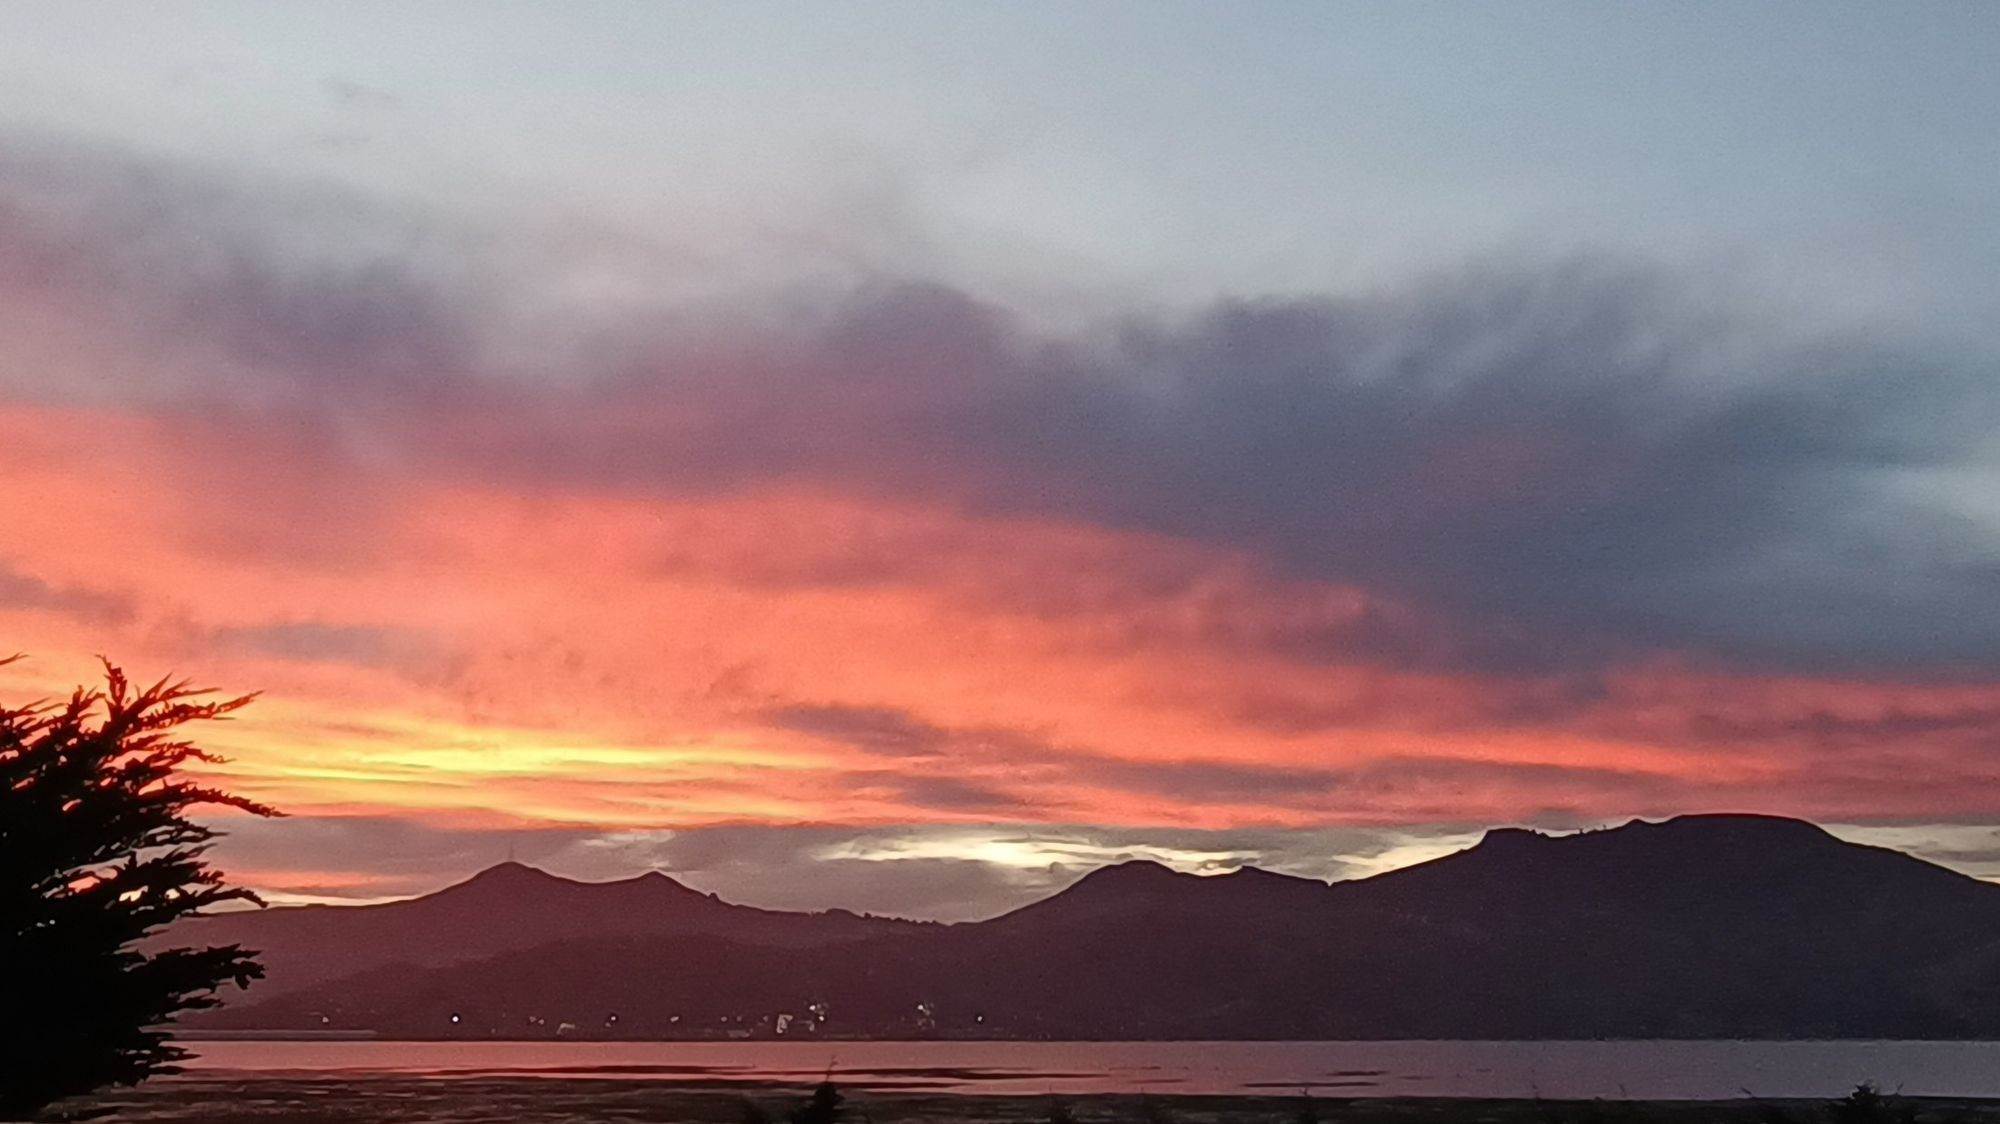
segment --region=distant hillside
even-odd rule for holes
[[[1504,828],[1459,854],[1369,879],[1328,884],[1252,870],[1201,878],[1143,862],[1101,869],[1048,899],[991,921],[948,926],[750,910],[702,896],[662,877],[588,886],[509,866],[427,898],[387,906],[285,910],[210,920],[200,934],[272,949],[273,984],[209,1016],[208,1025],[268,1029],[365,1029],[406,1037],[688,1036],[798,1034],[1117,1038],[2000,1037],[2000,889],[1897,852],[1843,843],[1807,822],[1752,816],[1693,816],[1560,837]]]
[[[723,902],[658,873],[616,882],[582,884],[512,862],[493,867],[464,882],[412,900],[364,906],[304,906],[219,914],[194,921],[164,937],[162,943],[241,943],[260,950],[268,974],[253,993],[260,999],[392,965],[428,968],[481,959],[579,937],[658,936],[713,936],[782,947],[849,941],[923,926],[916,922],[860,916],[844,911],[808,914],[765,910]]]

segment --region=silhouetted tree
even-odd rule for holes
[[[790,1115],[791,1124],[839,1124],[844,1114],[843,1097],[830,1077],[817,1086],[807,1100]]]
[[[1900,1104],[1885,1095],[1871,1082],[1863,1082],[1844,1098],[1834,1103],[1830,1114],[1833,1124],[1913,1124],[1915,1117],[1914,1109],[1906,1103]]]
[[[190,723],[222,718],[251,699],[214,700],[182,683],[164,680],[141,690],[107,662],[104,688],[75,691],[66,702],[0,707],[0,972],[0,1119],[25,1120],[59,1099],[169,1071],[185,1053],[170,1042],[165,1027],[179,1011],[216,1005],[216,989],[232,979],[240,988],[263,974],[251,953],[237,946],[144,950],[138,943],[171,922],[226,901],[259,902],[249,890],[228,887],[203,858],[216,832],[186,818],[198,806],[222,806],[268,817],[273,809],[198,783],[181,772],[186,765],[220,760],[177,736]]]

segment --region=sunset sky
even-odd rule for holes
[[[661,869],[735,901],[958,918],[996,913],[1121,856],[1349,877],[1443,853],[1496,823],[1566,828],[1700,810],[1786,813],[2000,879],[2000,66],[2000,6],[1971,4],[873,3],[859,5],[63,3],[0,6],[0,655],[0,698],[18,702],[93,679],[99,653],[145,678],[171,673],[262,698],[205,740],[230,756],[226,783],[291,815],[227,822],[221,864],[277,901],[365,899],[427,891],[509,857],[592,879]]]

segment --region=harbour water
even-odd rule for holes
[[[2000,1098],[2000,1043],[1881,1041],[1771,1042],[1760,1041],[984,1042],[522,1042],[212,1041],[186,1043],[197,1054],[188,1064],[191,1076],[425,1076],[441,1078],[537,1077],[646,1079],[710,1087],[814,1082],[829,1072],[849,1088],[971,1094],[1215,1093],[1282,1094],[1311,1090],[1315,1096],[1417,1096],[1676,1099],[1834,1097],[1865,1081],[1910,1095]]]

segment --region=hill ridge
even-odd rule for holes
[[[1249,867],[1205,877],[1144,859],[1102,866],[1046,898],[994,919],[947,926],[834,914],[766,912],[697,893],[662,874],[606,883],[567,882],[564,896],[589,924],[564,926],[530,913],[506,919],[461,908],[448,891],[386,907],[291,914],[309,928],[350,917],[459,920],[461,933],[509,940],[399,965],[379,957],[339,978],[293,979],[212,1014],[211,1026],[338,1027],[420,1037],[451,1036],[455,1013],[482,1034],[523,1036],[527,1014],[611,1033],[586,1019],[591,1004],[620,1012],[617,1034],[644,1038],[768,1032],[816,1010],[810,1033],[906,1036],[1161,1038],[1522,1037],[2000,1037],[2000,889],[1909,855],[1846,842],[1803,820],[1731,814],[1644,821],[1576,834],[1499,828],[1457,853],[1372,877],[1325,883]],[[424,950],[424,940],[386,924],[372,936],[401,953]],[[687,892],[660,896],[619,889],[665,881]],[[250,942],[277,911],[244,922]],[[534,878],[512,869],[495,880]]]

